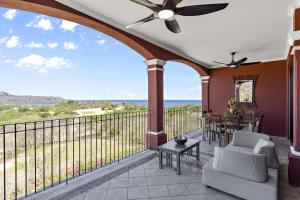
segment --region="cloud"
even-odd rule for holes
[[[78,48],[76,44],[72,42],[64,42],[64,48],[67,50],[76,50]]]
[[[9,64],[13,63],[13,61],[8,59],[6,59],[2,61],[4,64]]]
[[[12,48],[16,47],[19,43],[19,37],[17,36],[11,36],[10,39],[7,40],[6,45],[7,48]]]
[[[44,48],[44,45],[40,43],[36,43],[32,41],[32,42],[26,45],[25,46],[25,47],[30,48]]]
[[[0,38],[0,44],[1,44],[5,43],[8,39],[8,37],[2,37],[4,38]]]
[[[15,18],[17,10],[15,9],[10,9],[2,15],[3,17],[9,20],[13,20]]]
[[[51,49],[53,49],[57,48],[59,44],[56,42],[52,42],[54,43],[48,43],[48,47]]]
[[[130,92],[126,90],[122,90],[122,94],[127,98],[136,98],[137,96],[137,95]]]
[[[38,16],[32,21],[30,22],[25,26],[29,27],[33,27],[43,29],[45,31],[50,31],[54,29],[54,28],[50,19],[40,18],[42,17]]]
[[[50,71],[51,70],[56,70],[70,68],[72,65],[72,63],[64,58],[60,57],[54,57],[46,58],[42,56],[34,54],[32,54],[30,55],[19,59],[16,65],[19,67],[28,68],[30,68],[37,71],[41,73],[46,73]]]
[[[104,45],[107,41],[108,40],[102,39],[96,42],[100,45]]]
[[[79,24],[70,21],[64,20],[62,20],[62,22],[60,26],[60,28],[64,30],[65,31],[75,32],[76,28],[78,25]]]

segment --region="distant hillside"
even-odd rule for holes
[[[66,101],[66,100],[60,97],[42,96],[31,96],[27,95],[23,96],[12,95],[6,92],[0,91],[0,103],[8,104],[21,105],[51,105],[62,102]]]

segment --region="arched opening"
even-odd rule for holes
[[[146,67],[144,63],[145,58],[135,51],[117,40],[95,30],[60,19],[18,10],[0,9],[0,20],[2,28],[0,34],[1,69],[0,78],[0,92],[0,107],[0,199],[11,199],[30,195],[38,191],[66,181],[70,179],[134,154],[145,150],[145,132],[147,132],[147,114],[146,107],[122,103],[132,99],[147,99],[147,78]],[[116,100],[117,104],[97,100]],[[2,99],[8,100],[3,104]]]
[[[176,136],[188,134],[189,132],[196,131],[200,128],[200,118],[201,110],[202,94],[202,90],[201,79],[197,71],[192,68],[191,67],[181,63],[172,61],[170,61],[165,65],[164,80],[164,88],[165,108],[166,106],[164,118],[165,124],[164,128],[169,140]],[[172,105],[174,105],[177,107],[167,108]]]
[[[201,74],[207,72],[202,67],[194,63],[187,61],[181,57],[84,14],[69,8],[53,0],[46,1],[20,0],[0,0],[0,6],[33,12],[60,18],[58,21],[49,22],[49,17],[42,16],[19,24],[14,30],[6,29],[9,37],[1,36],[1,43],[11,54],[3,58],[3,66],[9,67],[3,69],[2,78],[4,89],[11,90],[13,84],[12,80],[18,80],[23,83],[20,87],[15,87],[15,93],[23,93],[29,88],[36,91],[43,90],[40,95],[50,94],[52,96],[57,96],[57,89],[63,89],[59,95],[64,96],[68,99],[82,99],[89,92],[97,95],[88,97],[91,99],[104,98],[96,94],[116,91],[120,94],[127,95],[127,99],[132,98],[146,98],[147,89],[145,67],[140,65],[144,60],[159,58],[163,60],[175,60],[188,63]],[[145,132],[147,132],[147,119],[148,115],[146,111],[131,113],[102,114],[86,117],[69,117],[68,107],[75,102],[69,101],[59,106],[62,112],[55,110],[49,111],[46,107],[38,108],[41,117],[48,117],[57,113],[65,114],[65,118],[36,121],[31,117],[30,122],[6,125],[0,125],[2,158],[0,163],[4,170],[3,184],[8,187],[1,187],[0,195],[10,199],[29,195],[43,189],[65,181],[141,151],[145,150]],[[80,27],[78,23],[94,29],[87,31],[95,34],[99,31],[113,38],[102,38],[101,33],[91,52],[81,47],[88,44],[83,33],[78,39],[73,28]],[[105,43],[110,40],[128,51],[127,46],[135,51],[130,55],[121,56],[120,52],[114,54],[113,61],[130,67],[119,68],[116,72],[111,64],[111,60],[105,61],[109,56],[110,48],[105,49]],[[61,29],[62,34],[71,33],[67,41],[57,41],[62,38],[59,34],[52,34],[52,41],[39,41],[52,30]],[[134,88],[139,91],[140,95],[136,95],[134,91],[120,90],[110,87],[118,81],[122,81],[122,87],[129,88],[128,83],[135,82]],[[42,34],[36,33],[29,39],[22,30],[17,29],[21,26],[25,28],[34,28],[42,30]],[[27,121],[29,114],[32,110],[24,107],[18,108],[16,106],[11,109],[28,114],[23,121]],[[28,48],[24,54],[13,51],[19,48]],[[58,47],[69,52],[56,54]],[[105,69],[98,68],[95,64],[105,65]],[[7,19],[12,20],[13,13],[9,13]],[[100,58],[98,48],[104,48]],[[105,96],[108,99],[121,97],[120,96]],[[45,83],[49,83],[51,87],[45,88]],[[0,95],[10,96],[6,92]],[[133,78],[129,78],[130,75],[137,75]],[[175,120],[179,120],[177,112]],[[61,19],[68,20],[64,23]],[[48,55],[43,53],[48,50]],[[18,140],[14,140],[17,134]],[[101,79],[102,83],[96,82]],[[101,146],[100,150],[97,145]]]

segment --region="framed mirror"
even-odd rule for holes
[[[255,100],[255,86],[258,75],[242,75],[240,76],[235,76],[233,77],[234,83],[234,93],[236,101],[240,104],[256,107]]]

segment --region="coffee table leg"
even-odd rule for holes
[[[198,143],[198,145],[196,147],[196,158],[199,162],[200,158],[200,143]]]
[[[180,154],[177,154],[177,174],[180,175],[181,174],[180,165]]]
[[[159,150],[159,168],[162,169],[163,169],[163,154],[161,150]]]

